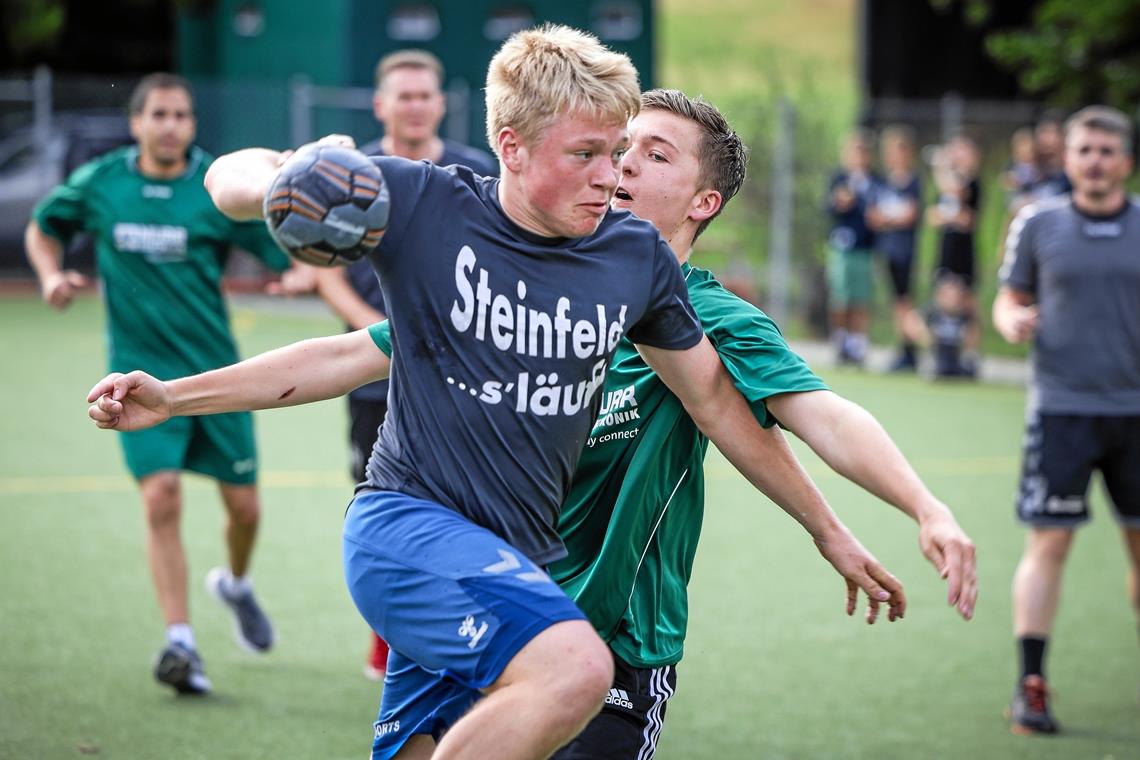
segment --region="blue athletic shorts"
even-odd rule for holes
[[[390,644],[392,652],[378,719],[374,726],[373,758],[391,758],[411,735],[420,733],[438,736],[477,699],[479,690],[495,682],[518,651],[539,633],[557,622],[586,618],[546,573],[503,539],[438,503],[390,491],[360,492],[349,507],[343,533],[344,569],[350,594],[367,623]]]

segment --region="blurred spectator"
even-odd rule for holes
[[[910,340],[931,350],[934,355],[934,378],[975,377],[977,370],[976,362],[964,361],[963,348],[974,327],[976,316],[970,309],[970,293],[959,277],[944,271],[937,278],[934,288],[933,301],[924,318],[912,309],[904,323],[906,332]]]
[[[1064,170],[1064,158],[1065,138],[1063,114],[1050,110],[1038,122],[1035,129],[1035,155],[1038,173],[1038,179],[1030,186],[1029,191],[1034,200],[1070,193],[1072,189],[1071,183]]]
[[[1029,203],[1055,196],[1071,193],[1072,185],[1064,170],[1064,117],[1060,112],[1050,111],[1044,114],[1035,126],[1033,134],[1034,163],[1035,173],[1033,181],[1022,187],[1010,206],[1011,213],[1015,213]]]
[[[899,352],[891,366],[891,371],[914,371],[917,367],[914,344],[905,336],[904,323],[913,308],[910,297],[917,229],[921,216],[922,195],[920,181],[915,168],[915,139],[911,129],[901,126],[891,126],[884,129],[879,143],[885,176],[875,184],[866,220],[874,234],[875,249],[884,257],[894,296],[893,317],[896,333],[900,341]]]
[[[871,172],[871,155],[873,136],[864,130],[857,130],[844,137],[841,149],[841,166],[830,179],[826,206],[832,218],[832,228],[828,241],[827,265],[831,332],[839,363],[862,364],[866,354],[869,311],[873,288],[871,265],[873,237],[866,215],[875,180]]]
[[[1034,131],[1029,127],[1023,127],[1014,131],[1010,140],[1010,159],[1002,175],[1001,182],[1008,195],[1008,206],[1012,208],[1016,204],[1021,203],[1022,198],[1038,181],[1041,176],[1036,162]]]
[[[947,273],[957,277],[966,289],[967,310],[971,316],[976,314],[976,268],[975,233],[980,202],[980,186],[977,175],[982,160],[977,144],[967,135],[959,135],[952,138],[934,155],[933,172],[938,191],[938,203],[927,210],[927,221],[940,230],[939,256],[935,274],[936,281]],[[980,338],[977,320],[972,319],[964,343],[963,364],[970,370],[976,363],[976,354]]]

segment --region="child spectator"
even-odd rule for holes
[[[1010,140],[1010,160],[1002,174],[1002,185],[1008,195],[1008,206],[1012,208],[1016,204],[1020,204],[1022,196],[1030,192],[1041,176],[1036,161],[1034,133],[1031,127],[1023,127],[1014,131]]]
[[[830,181],[826,205],[832,219],[832,228],[828,241],[827,267],[832,338],[839,363],[862,364],[866,355],[870,303],[873,289],[871,267],[873,235],[866,218],[868,204],[875,179],[871,172],[871,149],[873,137],[865,130],[856,130],[845,137],[841,149],[842,167],[835,172]]]
[[[904,321],[913,309],[910,296],[917,230],[921,216],[922,192],[919,178],[915,170],[915,139],[911,129],[901,126],[891,126],[884,129],[880,141],[881,158],[885,175],[875,186],[872,202],[867,213],[867,222],[874,233],[875,248],[885,261],[894,297],[893,318],[896,333],[900,341],[899,352],[891,365],[891,371],[914,371],[917,365],[914,344],[905,336]]]
[[[971,308],[970,292],[959,277],[951,273],[943,271],[938,274],[935,285],[932,304],[924,318],[914,311],[909,314],[905,323],[908,336],[912,341],[929,349],[933,354],[935,378],[974,378],[977,373],[977,364],[963,349],[975,326],[976,318]]]

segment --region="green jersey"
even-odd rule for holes
[[[632,342],[623,339],[607,372],[599,415],[580,460],[557,527],[569,555],[548,568],[556,581],[580,607],[616,654],[635,668],[654,668],[680,662],[687,625],[687,589],[703,519],[704,493],[703,461],[708,442],[678,400],[641,358]],[[825,384],[790,350],[774,322],[758,309],[725,289],[709,272],[686,265],[682,267],[692,304],[705,332],[760,424],[768,428],[777,422],[765,407],[765,399],[777,394],[827,389]],[[368,328],[380,351],[392,355],[387,321]]]
[[[289,267],[289,259],[273,242],[262,222],[233,222],[216,209],[202,183],[211,158],[198,148],[190,148],[186,172],[170,181],[146,177],[139,172],[137,147],[115,150],[77,169],[72,175],[39,203],[33,217],[44,232],[66,243],[75,233],[90,232],[95,239],[96,260],[106,300],[110,370],[124,372],[140,368],[164,380],[231,364],[239,359],[229,326],[228,313],[220,287],[225,265],[233,244],[248,251],[279,272]]]
[[[677,399],[643,361],[632,343],[623,340],[608,371],[600,413],[579,463],[557,527],[569,554],[549,567],[553,577],[578,604],[617,655],[634,667],[653,668],[677,663],[682,657],[688,610],[687,589],[702,523],[704,494],[703,460],[708,443]],[[776,325],[763,312],[729,292],[709,272],[683,265],[691,301],[706,333],[760,424],[767,427],[777,422],[765,407],[765,399],[776,394],[826,389],[825,385],[787,345]]]

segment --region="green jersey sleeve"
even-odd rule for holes
[[[390,331],[388,320],[384,320],[367,327],[369,335],[377,346],[386,356],[391,357],[392,351]]]
[[[758,308],[730,292],[707,271],[686,267],[690,298],[704,329],[741,394],[749,403],[758,422],[766,428],[778,422],[765,405],[766,398],[783,393],[826,390],[827,386],[788,345],[774,321]]]
[[[273,241],[264,222],[259,220],[249,220],[251,221],[231,222],[230,239],[235,246],[253,255],[274,271],[281,272],[290,267],[291,261],[287,254]]]
[[[77,168],[64,183],[56,187],[35,206],[32,217],[44,233],[65,243],[69,242],[73,236],[87,229],[88,219],[88,194],[91,181],[99,169],[100,162],[92,162]]]

